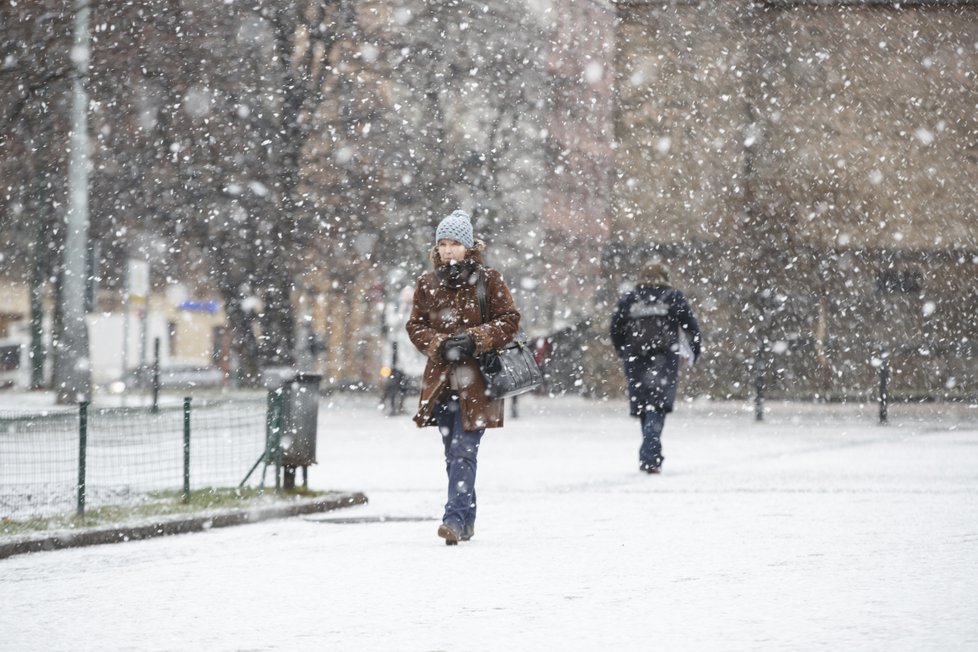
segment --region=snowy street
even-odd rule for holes
[[[312,488],[364,491],[371,504],[336,512],[146,541],[17,556],[0,562],[0,650],[830,650],[975,650],[978,642],[978,409],[964,405],[892,405],[889,426],[876,425],[876,405],[775,404],[764,423],[755,423],[751,406],[738,403],[682,403],[665,424],[663,475],[649,476],[638,472],[639,422],[626,416],[625,401],[591,402],[575,398],[520,400],[520,418],[486,434],[479,457],[479,516],[473,541],[448,548],[435,534],[446,488],[438,431],[416,429],[407,416],[387,418],[375,409],[373,397],[336,396],[321,403],[317,467],[309,470]]]

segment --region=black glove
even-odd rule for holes
[[[475,349],[475,341],[471,334],[467,333],[462,333],[450,337],[444,340],[439,348],[439,352],[442,359],[448,362],[456,362],[467,356],[473,356]]]

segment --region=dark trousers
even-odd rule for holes
[[[474,524],[476,516],[476,499],[475,482],[477,466],[477,455],[484,428],[466,432],[463,428],[460,407],[457,399],[453,398],[440,406],[436,413],[438,425],[443,440],[448,481],[448,496],[442,521],[456,526],[460,531],[467,526],[471,528]]]
[[[643,438],[639,453],[640,463],[656,467],[660,466],[663,462],[661,436],[665,419],[665,413],[657,410],[642,412],[641,421]]]

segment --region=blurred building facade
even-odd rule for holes
[[[640,264],[654,255],[667,258],[703,321],[708,354],[688,378],[693,394],[747,396],[758,361],[768,365],[771,389],[792,396],[849,396],[870,392],[883,347],[893,353],[895,386],[936,396],[976,393],[974,344],[978,278],[978,81],[978,5],[965,1],[699,0],[505,0],[437,5],[416,0],[373,0],[336,6],[311,3],[292,13],[297,57],[322,76],[321,101],[305,111],[294,202],[282,204],[276,175],[297,172],[270,155],[263,109],[275,106],[283,71],[268,74],[271,21],[253,6],[178,3],[152,16],[133,6],[98,5],[94,24],[130,26],[99,35],[91,76],[93,149],[92,238],[100,242],[99,297],[122,297],[125,262],[131,255],[151,260],[154,291],[185,283],[191,296],[224,306],[216,315],[180,315],[174,349],[180,357],[207,358],[233,368],[229,331],[269,341],[260,318],[270,281],[286,287],[296,323],[296,365],[322,372],[331,384],[374,383],[382,365],[383,306],[426,269],[434,226],[452,207],[472,209],[478,233],[490,240],[489,262],[504,272],[520,303],[530,335],[552,334],[566,352],[564,389],[599,394],[620,393],[620,373],[605,334],[611,307]],[[0,108],[0,123],[13,126],[0,159],[5,245],[0,253],[0,278],[55,293],[64,206],[67,62],[71,14],[60,10],[37,29],[40,13],[15,4],[0,10],[19,49],[0,85],[19,100]],[[10,299],[0,292],[0,337],[31,317],[23,289]],[[235,331],[228,315],[249,313]],[[206,54],[212,66],[186,67]]]
[[[671,263],[677,284],[689,292],[705,329],[707,357],[689,379],[695,391],[720,396],[748,394],[756,365],[765,364],[770,392],[789,396],[854,397],[872,395],[883,350],[889,353],[895,394],[946,397],[978,394],[975,340],[978,336],[978,110],[978,6],[969,2],[656,1],[622,0],[616,3],[615,156],[610,243],[604,259],[607,274],[625,279],[640,261],[659,254]]]

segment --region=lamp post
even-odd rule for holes
[[[75,69],[73,79],[72,127],[70,135],[69,172],[69,187],[63,262],[63,284],[60,294],[62,320],[57,339],[56,387],[58,403],[65,404],[91,400],[91,370],[85,308],[89,220],[88,211],[89,178],[88,99],[86,84],[90,58],[89,13],[89,0],[75,0],[74,38],[71,56]]]

